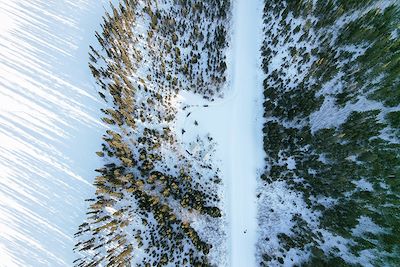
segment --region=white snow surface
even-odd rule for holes
[[[85,199],[93,195],[94,191],[91,185],[95,176],[94,169],[100,167],[100,162],[94,153],[100,148],[101,135],[105,130],[99,122],[101,104],[96,96],[96,91],[87,65],[89,44],[96,44],[94,32],[100,29],[101,18],[104,13],[103,6],[108,7],[108,1],[82,0],[58,0],[54,1],[40,0],[19,1],[15,0],[0,0],[0,170],[0,266],[5,267],[71,266],[76,256],[72,251],[75,241],[73,237],[78,225],[84,221],[86,208]]]
[[[0,266],[71,266],[76,256],[71,252],[75,242],[73,235],[85,218],[86,204],[83,200],[94,195],[92,184],[95,174],[93,170],[102,164],[94,154],[99,148],[104,127],[99,121],[102,104],[96,96],[96,89],[87,66],[89,45],[95,44],[94,30],[99,30],[101,19],[108,1],[78,0],[59,0],[55,1],[33,0],[28,1],[0,0],[2,24],[0,30],[0,153]],[[264,156],[262,134],[262,76],[259,55],[262,37],[262,15],[263,1],[235,0],[234,4],[232,45],[228,59],[229,81],[224,98],[211,102],[189,92],[180,93],[180,105],[189,107],[178,113],[177,127],[185,128],[186,133],[181,136],[181,142],[188,145],[198,136],[210,135],[217,143],[216,154],[225,188],[223,199],[226,211],[229,255],[227,266],[250,267],[255,265],[255,245],[257,238],[256,180],[264,166]]]
[[[262,15],[263,1],[259,0],[254,1],[238,0],[233,2],[233,34],[228,59],[228,68],[230,72],[227,87],[221,91],[226,92],[224,98],[211,102],[203,99],[198,95],[188,92],[183,92],[179,94],[180,111],[177,117],[177,130],[182,127],[186,132],[180,136],[182,142],[188,145],[198,136],[209,134],[217,142],[215,158],[220,162],[222,179],[224,183],[225,191],[223,198],[226,210],[228,242],[228,266],[248,267],[256,266],[255,257],[255,245],[257,238],[257,227],[256,180],[259,175],[258,171],[263,169],[265,154],[263,150],[262,128],[263,124],[262,117],[263,112],[262,105],[263,98],[262,89],[262,81],[263,75],[260,68],[259,53],[262,35]]]

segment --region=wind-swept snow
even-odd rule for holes
[[[75,257],[72,251],[74,243],[73,236],[84,217],[85,207],[84,199],[92,195],[92,180],[95,175],[93,170],[101,164],[93,152],[98,150],[103,126],[99,125],[100,105],[95,95],[96,91],[92,83],[91,75],[87,66],[89,45],[95,43],[94,31],[99,28],[104,9],[103,5],[108,6],[108,1],[72,0],[59,0],[55,1],[35,0],[24,1],[10,0],[0,0],[0,15],[1,19],[0,34],[0,221],[0,265],[9,267],[14,266],[71,266]]]
[[[224,201],[226,206],[228,242],[229,266],[247,267],[256,266],[255,257],[255,247],[257,230],[256,181],[259,175],[258,170],[263,168],[262,115],[262,76],[258,59],[262,33],[262,0],[253,1],[238,0],[234,3],[233,16],[233,29],[232,46],[228,60],[228,67],[231,71],[231,78],[224,98],[212,102],[204,100],[200,96],[185,92],[180,95],[181,110],[178,116],[177,129],[181,128],[186,131],[181,136],[181,141],[188,145],[198,136],[209,134],[216,142],[216,157],[221,167],[221,174],[225,187],[225,194]]]

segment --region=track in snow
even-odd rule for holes
[[[234,15],[234,36],[233,40],[234,48],[234,65],[233,88],[236,93],[233,102],[233,108],[231,120],[231,147],[230,178],[230,194],[231,246],[231,267],[256,266],[255,257],[255,245],[257,237],[257,224],[256,217],[257,213],[256,198],[256,182],[258,174],[258,170],[262,168],[264,154],[262,138],[262,102],[263,98],[259,63],[261,40],[262,1],[238,0]]]

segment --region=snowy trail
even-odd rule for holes
[[[257,234],[257,226],[256,217],[257,213],[256,198],[256,188],[257,172],[262,166],[263,160],[262,127],[260,119],[262,118],[262,97],[260,69],[258,62],[260,46],[261,28],[261,1],[238,0],[235,14],[236,16],[234,38],[234,65],[233,88],[237,93],[234,99],[231,121],[231,162],[230,171],[231,187],[230,194],[231,242],[231,266],[235,267],[256,266],[255,257],[255,246]]]
[[[262,35],[262,8],[263,4],[261,0],[250,1],[244,0],[238,0],[234,2],[233,19],[233,30],[232,45],[228,61],[231,72],[231,85],[223,99],[218,99],[214,102],[209,102],[191,93],[181,92],[181,101],[183,106],[190,105],[187,109],[179,113],[177,126],[186,129],[185,136],[181,136],[183,142],[189,142],[194,139],[196,135],[210,133],[217,143],[216,157],[218,160],[225,186],[225,192],[224,199],[228,223],[227,228],[228,266],[237,267],[249,267],[256,266],[255,257],[255,246],[257,235],[257,225],[256,182],[258,175],[257,171],[263,169],[264,159],[262,132],[262,121],[263,113],[262,102],[263,98],[262,87],[262,73],[259,60]],[[198,121],[199,126],[194,126],[193,121]]]
[[[84,0],[58,0],[54,1],[40,0],[21,1],[17,0],[0,0],[0,144],[0,266],[53,266],[72,266],[72,262],[76,257],[72,251],[75,241],[72,236],[85,218],[86,204],[83,200],[93,195],[93,189],[91,185],[95,175],[94,170],[101,164],[93,152],[98,151],[103,129],[99,122],[101,104],[96,97],[91,75],[87,67],[89,44],[95,44],[94,31],[99,29],[104,10],[103,5],[108,7],[108,1]]]

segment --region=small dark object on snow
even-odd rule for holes
[[[195,119],[194,124],[194,125],[198,126],[198,123]]]
[[[182,135],[186,132],[183,128],[182,130]]]
[[[210,105],[203,105],[203,107],[208,107]]]
[[[191,114],[191,112],[189,112],[186,117],[189,117]]]

